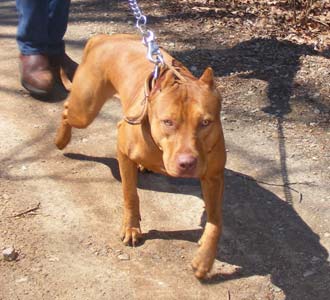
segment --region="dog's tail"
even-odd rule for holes
[[[72,91],[71,90],[72,85],[72,81],[69,79],[67,75],[61,67],[60,70],[60,78],[63,85],[68,92]]]

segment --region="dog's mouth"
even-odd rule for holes
[[[179,174],[175,177],[184,178],[199,178],[199,176],[195,173],[186,173],[184,174]]]
[[[168,175],[172,177],[181,178],[199,178],[199,174],[198,176],[197,172],[182,172],[166,170]]]

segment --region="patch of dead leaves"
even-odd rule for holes
[[[273,36],[300,44],[307,44],[312,45],[318,51],[330,50],[330,0],[240,0],[176,0],[172,2],[173,7],[175,2],[176,9],[185,11],[186,13],[199,14],[216,20],[218,25],[232,27],[236,25],[247,25],[253,33]]]

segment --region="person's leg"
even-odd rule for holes
[[[49,0],[49,10],[48,15],[49,19],[48,28],[48,35],[49,39],[48,44],[48,51],[50,62],[54,69],[54,74],[58,74],[61,67],[68,79],[72,81],[75,72],[78,65],[65,54],[65,46],[63,38],[65,34],[67,28],[69,13],[70,4],[71,0]]]
[[[67,28],[70,4],[70,0],[49,0],[48,23],[48,54],[53,55],[64,54],[65,50],[63,38],[65,34]]]
[[[16,0],[16,5],[19,17],[18,20],[17,36],[16,37],[20,52],[24,55],[41,54],[46,54],[48,47],[48,5],[47,1],[43,0]]]
[[[16,0],[16,5],[19,17],[18,22],[17,34],[16,38],[20,52],[20,64],[21,82],[24,88],[28,90],[32,94],[39,96],[46,96],[51,90],[54,82],[47,54],[48,48],[48,2],[44,0]]]

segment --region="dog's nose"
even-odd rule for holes
[[[190,171],[194,170],[197,164],[197,158],[190,154],[180,154],[177,159],[177,162],[179,167],[181,171]]]

